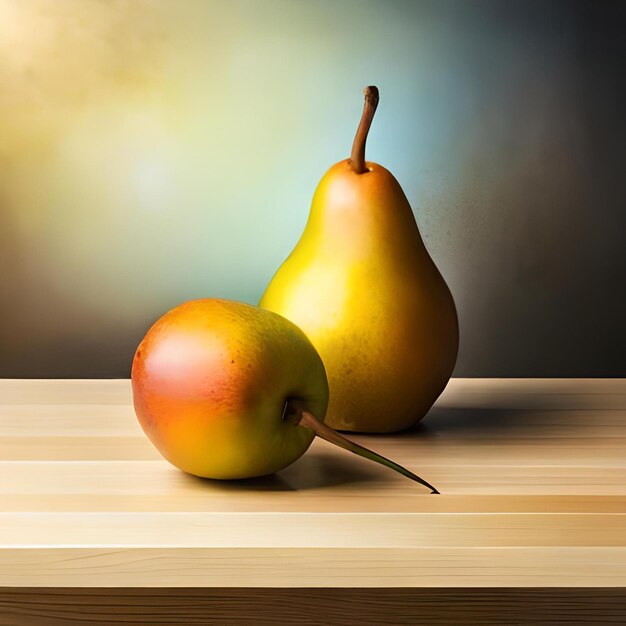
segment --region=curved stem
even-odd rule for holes
[[[375,452],[357,444],[344,437],[333,429],[321,422],[310,412],[301,408],[297,402],[291,401],[289,403],[290,407],[285,407],[283,418],[293,423],[304,427],[314,432],[315,435],[364,458],[374,461],[387,467],[429,488],[433,494],[439,494],[439,491],[433,486],[407,469],[391,460],[384,457]]]
[[[369,86],[364,89],[365,102],[361,120],[354,139],[350,160],[351,168],[358,174],[366,173],[367,169],[365,163],[365,146],[368,133],[379,101],[379,93],[377,87],[373,86]]]

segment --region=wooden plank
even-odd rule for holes
[[[32,436],[4,437],[0,438],[2,458],[6,461],[86,461],[161,460],[162,456],[145,436],[95,436],[91,437],[86,436]]]
[[[392,495],[383,494],[373,497],[355,492],[347,494],[341,491],[320,489],[305,493],[290,490],[270,492],[264,497],[259,497],[259,492],[243,489],[238,493],[213,493],[209,496],[202,490],[191,491],[185,489],[165,494],[89,494],[17,494],[3,495],[0,501],[0,512],[179,512],[356,512],[465,513],[626,513],[626,496],[575,496],[567,495],[512,496],[484,495],[456,496],[452,495],[430,498],[422,496]]]
[[[107,405],[114,404],[128,406],[132,403],[132,396],[130,383],[129,379],[100,379],[96,380],[88,379],[0,379],[0,402],[7,405],[32,404],[47,405],[80,404]]]
[[[584,441],[573,441],[569,439],[527,439],[499,441],[472,440],[472,442],[448,439],[430,444],[426,441],[410,440],[404,441],[387,438],[381,441],[371,437],[353,436],[352,439],[379,451],[390,458],[413,457],[416,464],[456,466],[471,465],[484,465],[489,466],[506,464],[517,465],[538,464],[553,466],[579,466],[626,467],[626,437],[594,438],[593,447]],[[136,437],[116,436],[56,436],[0,437],[2,461],[127,461],[162,460],[161,455],[144,435]],[[313,455],[320,462],[334,458],[334,454],[316,442],[307,454],[306,459]],[[340,453],[340,459],[346,453]]]
[[[315,497],[313,490],[325,491],[336,490],[338,494],[374,487],[391,495],[430,497],[429,491],[383,467],[341,453],[345,460],[340,462],[348,465],[343,475],[329,476],[326,472],[342,465],[324,462],[313,455],[300,461],[300,467],[283,472],[268,480],[227,482],[205,480],[184,474],[165,461],[128,461],[28,462],[14,461],[0,462],[0,496],[19,494],[41,495],[58,493],[73,494],[164,494],[180,489],[200,490],[209,498],[212,493],[237,495],[258,484],[257,499],[265,498],[273,490],[307,490],[307,496]],[[444,495],[500,495],[504,497],[519,495],[605,495],[626,496],[626,467],[516,465],[474,466],[469,465],[450,467],[404,461],[407,467],[421,474],[439,488]]]
[[[145,588],[120,589],[110,588],[75,589],[54,588],[0,588],[0,623],[16,626],[64,626],[79,619],[81,624],[98,626],[125,623],[173,626],[207,624],[267,624],[272,626],[298,624],[320,626],[322,615],[324,623],[339,626],[421,625],[430,626],[448,625],[487,626],[507,624],[623,624],[626,620],[626,593],[623,589],[603,588],[546,589],[542,588],[494,588],[421,589],[417,588],[386,589],[288,588],[284,589],[226,588],[192,589],[168,588],[155,589]]]
[[[589,379],[483,378],[479,379],[453,378],[436,404],[443,407],[480,408],[509,408],[513,406],[520,408],[626,408],[626,379]],[[67,404],[74,403],[131,405],[131,396],[130,382],[126,379],[98,380],[65,379],[0,379],[0,403],[5,404]]]
[[[0,513],[0,549],[26,547],[98,546],[105,548],[166,548],[173,546],[184,548],[369,548],[465,547],[506,547],[575,545],[579,547],[626,547],[626,514],[617,514],[461,513],[305,513],[298,512],[200,513],[185,512],[157,513],[33,513]]]
[[[0,586],[59,586],[82,587],[96,586],[151,587],[365,587],[371,588],[411,587],[626,587],[626,547],[558,547],[384,548],[357,549],[353,548],[172,548],[129,548],[63,547],[8,548],[0,550]]]
[[[443,437],[454,440],[479,439],[501,439],[523,437],[584,438],[598,436],[598,429],[611,429],[605,436],[611,436],[615,432],[624,433],[623,428],[626,424],[626,409],[572,409],[568,410],[512,409],[463,409],[434,407],[428,417],[413,430],[399,434],[381,436],[351,435],[365,439],[404,442],[408,444],[419,441],[426,442],[430,445]],[[32,404],[6,405],[0,404],[0,437],[33,436],[129,436],[144,437],[131,405],[42,405]]]
[[[48,404],[27,404],[0,404],[0,437],[31,436],[50,437],[66,435],[87,437],[98,436],[131,436],[142,437],[143,433],[131,405],[125,404]]]

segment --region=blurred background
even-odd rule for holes
[[[254,303],[303,230],[315,186],[329,165],[348,156],[361,111],[363,86],[376,84],[382,99],[368,142],[368,157],[393,171],[409,198],[427,246],[456,298],[462,336],[456,376],[626,376],[626,170],[624,98],[626,2],[539,1],[171,0],[0,0],[0,377],[126,377],[135,348],[152,322],[181,301],[215,295]]]

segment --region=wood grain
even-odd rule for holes
[[[424,422],[409,432],[386,436],[354,435],[354,439],[406,465],[437,486],[443,494],[436,497],[400,476],[317,440],[304,457],[278,475],[246,481],[218,482],[187,476],[162,459],[143,434],[133,413],[129,381],[0,380],[0,586],[16,588],[80,587],[247,588],[429,589],[506,587],[623,589],[626,585],[626,380],[454,379]]]
[[[20,589],[0,589],[0,614],[10,626],[63,626],[78,621],[84,625],[157,624],[173,626],[204,624],[247,624],[290,625],[296,623],[311,626],[346,625],[379,626],[383,624],[391,626],[406,624],[436,626],[445,624],[486,626],[508,624],[622,624],[626,609],[626,593],[620,589],[455,589],[381,589],[375,590],[326,588],[316,589],[233,588],[229,589],[63,589],[24,588]]]

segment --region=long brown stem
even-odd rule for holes
[[[353,170],[358,174],[366,173],[367,169],[365,163],[365,148],[367,136],[379,101],[379,93],[377,87],[373,86],[369,86],[364,89],[365,103],[359,126],[356,133],[352,148],[350,163]]]
[[[289,401],[289,407],[286,406],[283,419],[307,428],[315,433],[315,435],[362,457],[379,463],[429,488],[433,494],[439,494],[438,490],[430,484],[404,467],[387,458],[382,456],[377,453],[351,441],[340,434],[319,420],[311,413],[301,407],[297,401]]]

